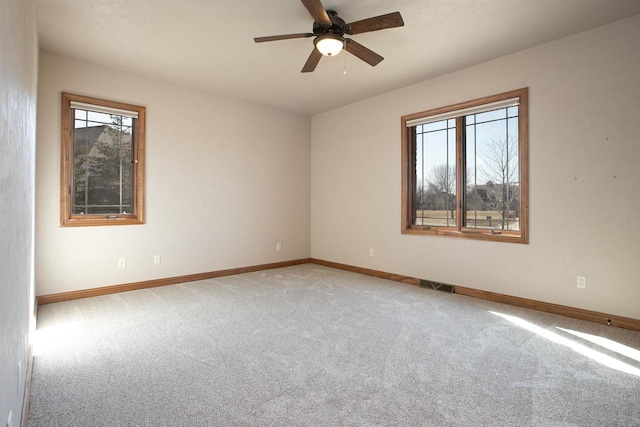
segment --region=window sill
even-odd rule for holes
[[[144,221],[134,216],[119,216],[115,218],[111,218],[107,219],[104,215],[83,215],[81,216],[74,216],[70,218],[63,218],[61,222],[61,227],[71,227],[94,226],[106,226],[129,225],[133,225],[144,224]]]
[[[462,238],[480,240],[502,242],[517,243],[528,244],[528,239],[519,232],[500,230],[485,230],[467,229],[460,231],[451,228],[439,227],[433,227],[426,229],[422,226],[414,226],[402,229],[402,234],[412,235],[433,236],[445,236]]]

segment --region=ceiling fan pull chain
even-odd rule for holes
[[[347,73],[347,56],[348,56],[345,51],[344,58],[344,69],[343,74],[346,75]],[[346,40],[343,40],[343,48],[346,52],[346,44],[347,44]]]

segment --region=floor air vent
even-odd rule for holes
[[[446,284],[428,280],[425,280],[421,279],[419,285],[420,287],[427,288],[431,288],[435,290],[441,291],[449,293],[453,293],[454,289],[453,285]]]

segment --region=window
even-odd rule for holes
[[[510,242],[528,243],[528,88],[522,89],[402,117],[402,234],[440,235]]]
[[[144,196],[144,181],[145,107],[138,106],[66,93],[62,93],[61,202],[61,226],[83,226],[137,224],[143,224]]]

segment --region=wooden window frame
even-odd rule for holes
[[[529,229],[528,225],[529,209],[529,198],[528,165],[529,161],[528,140],[528,87],[443,107],[404,116],[401,117],[402,141],[402,180],[401,233],[412,235],[434,235],[502,242],[522,243],[527,244],[529,240]],[[414,199],[416,181],[414,164],[415,160],[415,141],[413,127],[407,127],[407,122],[415,120],[466,109],[506,100],[519,97],[518,126],[518,132],[520,204],[520,231],[466,228],[462,226],[462,219],[465,212],[466,195],[464,181],[465,165],[465,147],[462,134],[459,130],[462,128],[462,114],[456,117],[456,127],[458,131],[456,137],[456,165],[461,167],[456,167],[456,227],[427,226],[413,225]]]
[[[103,226],[144,224],[145,144],[146,108],[142,106],[92,97],[62,92],[61,97],[61,156],[60,221],[62,227],[77,226]],[[74,123],[72,101],[104,107],[130,111],[138,113],[138,118],[134,120],[133,133],[133,177],[132,202],[133,212],[129,214],[73,214],[71,195],[73,158],[73,129]]]

